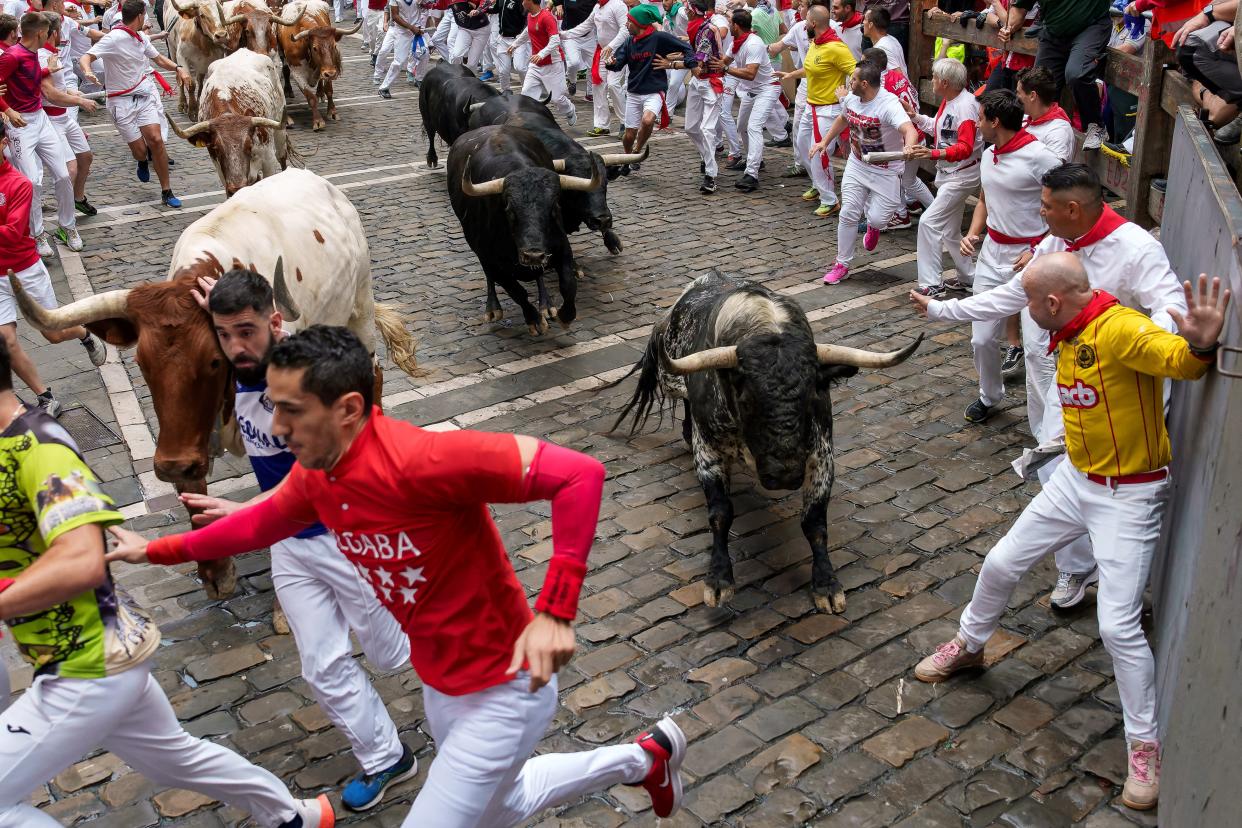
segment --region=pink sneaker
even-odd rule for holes
[[[983,650],[973,653],[967,650],[964,641],[956,635],[954,638],[938,647],[935,653],[923,659],[915,668],[914,673],[916,678],[923,682],[936,683],[944,680],[957,671],[969,668],[983,666]]]
[[[863,245],[867,251],[872,251],[877,247],[880,235],[880,231],[873,226],[869,225],[864,236]]]
[[[849,269],[847,265],[837,262],[830,270],[826,272],[823,278],[824,284],[837,284],[846,279],[849,273]]]
[[[1158,802],[1160,766],[1160,745],[1156,742],[1133,741],[1129,747],[1129,773],[1123,789],[1122,800],[1127,807],[1137,810],[1147,810],[1154,807]]]

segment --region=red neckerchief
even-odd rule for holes
[[[633,35],[633,39],[636,41],[645,38],[655,31],[654,25],[645,25],[643,24],[632,16],[627,14],[628,19],[632,21],[640,27],[638,32]]]
[[[1048,353],[1051,354],[1063,341],[1070,340],[1076,337],[1093,321],[1114,305],[1119,304],[1119,300],[1108,292],[1101,290],[1095,290],[1090,301],[1072,320],[1059,330],[1051,333]]]
[[[118,24],[112,27],[115,30],[120,30],[129,34],[135,39],[140,40],[142,39],[139,34],[130,28],[122,24]]]
[[[830,42],[841,40],[835,31],[829,25],[824,32],[816,34],[813,42],[817,45],[823,45]]]
[[[1054,104],[1043,115],[1036,119],[1030,119],[1026,127],[1045,124],[1055,120],[1062,120],[1069,122],[1070,120],[1067,114],[1059,104]]]
[[[1038,140],[1037,138],[1024,129],[1020,129],[1007,143],[1002,146],[998,147],[994,150],[994,164],[999,164],[999,157],[1003,154],[1012,153],[1025,146]]]
[[[688,22],[687,33],[689,42],[693,45],[698,32],[708,21],[708,17],[705,16],[692,19]]]
[[[1105,204],[1101,215],[1092,228],[1088,232],[1078,239],[1067,243],[1067,252],[1074,252],[1091,245],[1103,239],[1125,224],[1127,220],[1112,209],[1109,205]]]
[[[846,28],[852,28],[861,25],[863,21],[863,13],[855,12],[853,16],[849,20],[842,24],[843,29]]]
[[[735,38],[731,46],[731,53],[736,56],[740,49],[747,39],[751,36],[752,32],[748,32],[740,38]]]

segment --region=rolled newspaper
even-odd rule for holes
[[[872,152],[863,154],[863,162],[870,164],[875,164],[901,160],[905,157],[902,152]]]

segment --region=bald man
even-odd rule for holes
[[[1169,333],[1141,312],[1121,305],[1113,295],[1092,287],[1082,263],[1071,253],[1053,253],[1034,259],[1021,276],[1030,318],[1050,334],[1051,348],[1057,350],[1056,387],[1063,409],[1069,463],[1061,463],[1004,537],[986,556],[971,599],[961,616],[959,633],[916,666],[914,674],[921,681],[938,682],[961,670],[983,666],[983,645],[993,634],[1019,580],[1048,552],[1088,535],[1099,572],[1097,603],[1099,633],[1113,664],[1122,707],[1129,754],[1129,774],[1123,790],[1123,803],[1140,811],[1154,807],[1158,799],[1159,749],[1155,711],[1155,664],[1140,623],[1143,595],[1169,489],[1170,445],[1163,418],[1162,378],[1201,379],[1214,359],[1231,292],[1220,293],[1220,280],[1200,276],[1197,297],[1188,281],[1183,287],[1188,312],[1171,311],[1181,335]]]

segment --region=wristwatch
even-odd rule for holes
[[[1217,22],[1216,18],[1213,12],[1213,3],[1209,3],[1201,12],[1208,19],[1209,23],[1213,23]]]

